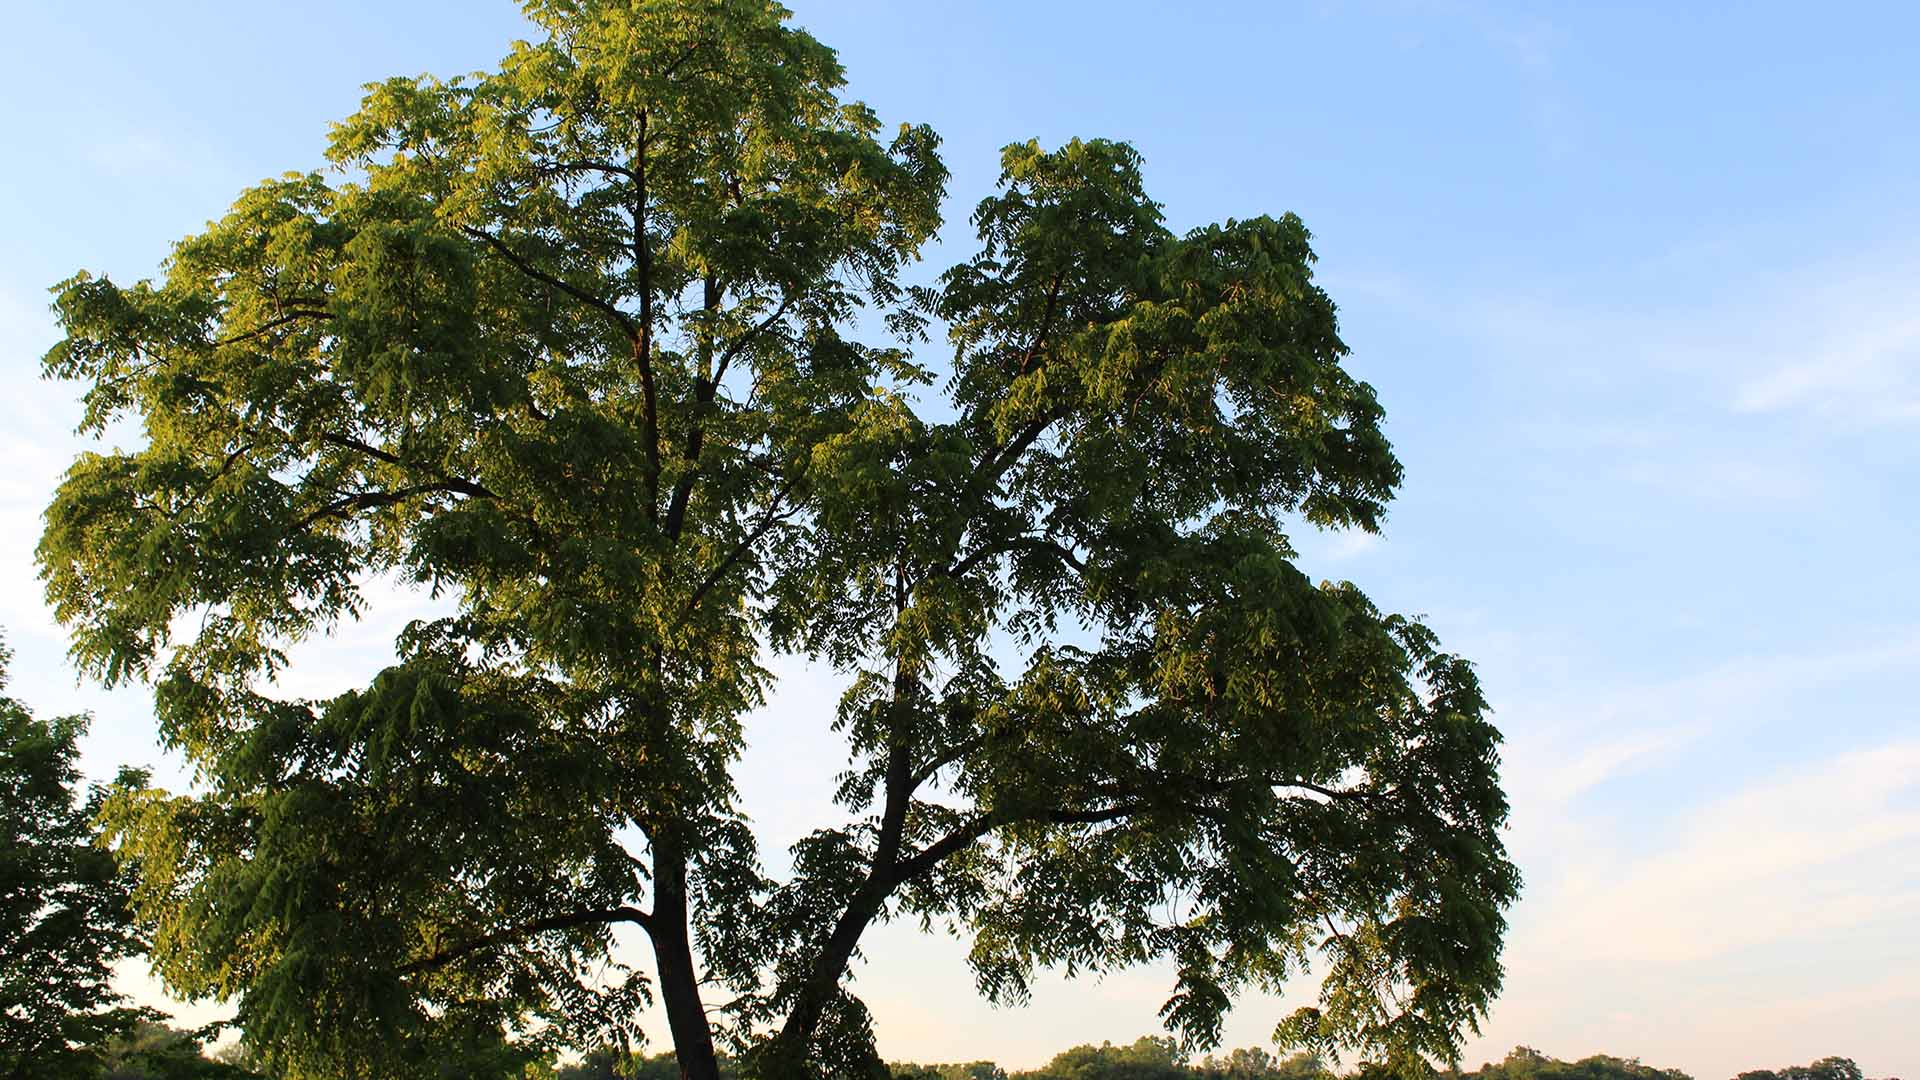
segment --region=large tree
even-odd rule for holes
[[[0,1080],[76,1080],[98,1074],[104,1044],[153,1014],[127,1005],[110,984],[113,963],[137,952],[140,943],[127,904],[129,890],[110,853],[98,845],[94,819],[105,793],[96,787],[84,801],[78,796],[77,740],[86,727],[84,715],[38,720],[18,701],[0,695],[0,1021]],[[11,652],[0,642],[0,690],[5,690]]]
[[[88,428],[138,418],[139,445],[77,462],[49,510],[41,565],[80,664],[106,681],[152,677],[161,732],[201,769],[201,792],[130,791],[109,810],[122,848],[145,868],[136,901],[154,930],[154,967],[181,993],[235,997],[249,1045],[290,1075],[426,1068],[439,1047],[505,1029],[576,1047],[631,1039],[636,1011],[657,992],[683,1072],[713,1078],[716,1032],[763,1077],[878,1070],[848,963],[873,921],[907,914],[967,936],[982,990],[1017,1001],[1039,965],[1089,972],[1167,959],[1179,972],[1165,1018],[1189,1044],[1210,1046],[1236,993],[1279,986],[1318,959],[1323,1001],[1281,1025],[1286,1041],[1391,1054],[1450,1053],[1498,989],[1503,913],[1518,885],[1501,845],[1495,733],[1471,670],[1416,623],[1380,613],[1352,585],[1314,585],[1295,567],[1287,527],[1375,529],[1400,477],[1372,390],[1345,373],[1332,303],[1313,282],[1307,232],[1291,215],[1170,233],[1124,143],[1010,146],[999,191],[975,212],[982,250],[925,288],[904,289],[898,276],[936,227],[945,178],[931,131],[905,126],[887,143],[868,108],[841,102],[835,56],[763,0],[534,1],[526,9],[546,35],[478,77],[381,83],[336,131],[329,156],[351,179],[295,174],[245,193],[226,217],[178,246],[161,284],[79,276],[58,289],[66,339],[47,356],[48,373],[85,382]],[[802,840],[782,881],[765,876],[731,778],[746,712],[767,700],[769,650],[805,652],[847,673],[845,817]],[[288,645],[356,614],[371,572],[396,574],[449,595],[458,613],[407,628],[392,666],[366,687],[325,702],[271,696]],[[651,975],[613,962],[613,931],[628,923],[652,942]],[[909,351],[935,322],[951,330],[947,381]]]

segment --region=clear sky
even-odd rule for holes
[[[1323,282],[1341,306],[1354,369],[1378,387],[1408,478],[1382,538],[1302,538],[1309,572],[1358,581],[1385,607],[1426,615],[1450,646],[1478,660],[1505,733],[1513,850],[1528,879],[1507,948],[1508,986],[1468,1064],[1525,1044],[1564,1059],[1605,1051],[1719,1080],[1738,1070],[1852,1055],[1871,1076],[1920,1075],[1920,711],[1911,685],[1920,665],[1920,485],[1920,9],[1910,5],[1390,2],[949,2],[794,0],[799,23],[842,52],[852,88],[886,119],[933,123],[954,173],[943,264],[967,254],[966,210],[989,189],[1002,143],[1099,135],[1133,141],[1173,227],[1292,209],[1315,231]],[[144,694],[77,686],[31,567],[41,508],[75,452],[76,388],[38,380],[38,357],[54,338],[45,287],[83,267],[131,281],[260,177],[320,165],[327,123],[352,111],[362,83],[391,75],[488,67],[524,29],[509,2],[112,3],[9,5],[0,39],[0,99],[8,102],[0,201],[0,623],[18,654],[10,692],[41,712],[94,711],[84,764],[96,778],[131,760],[180,776],[155,746]],[[888,1057],[1035,1065],[1066,1045],[1156,1032],[1167,972],[1044,984],[1024,1011],[977,1003],[959,945],[890,926],[872,937],[858,975]],[[825,730],[834,689],[826,674],[787,664],[775,706],[750,723],[746,805],[773,851],[822,819],[838,757]],[[336,691],[377,668],[414,599],[396,597],[334,641],[303,650],[291,692]],[[1263,1043],[1281,1005],[1254,999],[1232,1014],[1230,1044]]]

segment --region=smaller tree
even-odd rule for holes
[[[111,964],[140,950],[127,907],[128,889],[109,852],[95,843],[94,819],[105,792],[94,787],[83,804],[76,799],[78,740],[88,721],[82,714],[37,721],[19,701],[0,695],[0,958],[0,1080],[95,1077],[102,1063],[101,1046],[157,1014],[128,1006],[110,986]],[[0,691],[5,691],[11,651],[0,641]]]
[[[1319,1056],[1309,1053],[1297,1053],[1285,1058],[1277,1058],[1261,1047],[1238,1048],[1227,1054],[1206,1057],[1196,1070],[1198,1076],[1214,1080],[1334,1080],[1335,1075]]]
[[[670,1051],[648,1055],[615,1047],[601,1047],[586,1054],[580,1061],[557,1069],[556,1080],[681,1080],[683,1073],[675,1054]],[[738,1080],[740,1074],[735,1060],[721,1053],[715,1060],[720,1080]]]
[[[177,1029],[156,1021],[142,1019],[133,1029],[110,1040],[103,1049],[104,1069],[99,1080],[261,1080],[243,1061],[231,1061],[208,1057],[203,1049],[213,1029],[193,1031]]]
[[[893,1063],[888,1067],[893,1080],[1008,1080],[1008,1073],[994,1062],[982,1060],[972,1062],[926,1065],[910,1063]]]
[[[1043,1069],[1016,1075],[1021,1080],[1186,1080],[1191,1074],[1186,1067],[1178,1042],[1170,1037],[1148,1035],[1140,1038],[1130,1045],[1118,1047],[1106,1042],[1100,1046],[1082,1045],[1057,1054]]]
[[[1450,1074],[1474,1080],[1693,1080],[1686,1072],[1675,1069],[1662,1069],[1644,1064],[1636,1058],[1622,1058],[1601,1054],[1570,1062],[1559,1060],[1528,1046],[1516,1046],[1501,1063],[1487,1063],[1472,1072]]]
[[[1757,1070],[1740,1073],[1735,1080],[1863,1080],[1862,1070],[1853,1060],[1843,1057],[1829,1056],[1803,1066],[1792,1066],[1776,1070]]]

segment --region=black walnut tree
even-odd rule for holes
[[[1286,527],[1375,529],[1401,476],[1372,390],[1346,373],[1331,300],[1313,283],[1308,232],[1292,215],[1169,232],[1125,143],[1009,146],[998,191],[975,210],[980,252],[919,289],[899,278],[937,228],[946,176],[930,129],[883,131],[870,109],[842,101],[836,57],[765,0],[533,1],[526,11],[544,35],[478,76],[376,83],[329,147],[338,175],[291,174],[243,193],[226,217],[177,245],[163,281],[124,287],[82,274],[57,289],[65,332],[45,370],[84,383],[87,429],[136,420],[138,445],[78,460],[48,510],[41,566],[79,664],[107,682],[152,679],[160,731],[204,777],[194,794],[128,789],[107,811],[121,848],[144,868],[135,903],[153,934],[153,966],[179,993],[234,998],[249,1047],[287,1075],[405,1074],[479,1032],[512,1031],[559,1046],[623,1044],[656,994],[684,1074],[716,1076],[716,1036],[760,1076],[852,1075],[881,1069],[848,963],[874,921],[908,916],[965,936],[982,992],[1018,1002],[1037,967],[1093,972],[1164,960],[1178,972],[1164,1019],[1191,1046],[1213,1045],[1233,997],[1316,971],[1322,1000],[1279,1024],[1283,1042],[1391,1056],[1450,1055],[1498,990],[1503,917],[1518,885],[1502,846],[1496,733],[1470,666],[1348,584],[1315,584],[1298,571]],[[848,677],[837,725],[850,753],[838,796],[848,815],[801,840],[781,881],[763,871],[732,778],[746,715],[774,691],[764,660],[780,649],[820,658]],[[288,645],[355,616],[370,574],[395,575],[448,596],[457,613],[407,628],[391,667],[363,688],[323,702],[273,696]],[[650,972],[617,963],[612,935],[624,923],[651,942]],[[937,324],[953,343],[941,369],[911,351]]]

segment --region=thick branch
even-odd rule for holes
[[[705,419],[701,412],[715,401],[720,384],[731,362],[751,340],[766,332],[782,318],[791,304],[791,297],[785,297],[773,313],[729,343],[709,369],[703,356],[703,371],[695,386],[696,409],[690,427],[685,458],[685,471],[677,483],[670,502],[666,530],[670,538],[677,539],[683,527],[686,508],[699,472],[699,460],[704,441]],[[704,307],[709,316],[717,310],[722,299],[720,283],[709,276],[704,283]]]
[[[975,471],[974,480],[979,481],[995,481],[1009,469],[1019,457],[1049,426],[1068,415],[1071,410],[1065,406],[1058,406],[1035,418],[1011,440],[984,457]]]
[[[633,170],[613,163],[596,160],[584,160],[557,161],[540,170],[545,173],[592,171],[627,178],[630,182],[639,179]]]
[[[320,436],[321,441],[341,448],[355,451],[402,469],[410,469],[407,463],[398,456],[353,437],[334,433],[325,433]],[[447,475],[434,471],[433,475],[450,491],[482,498],[493,498],[498,496],[492,490],[477,482]]]
[[[891,877],[895,887],[910,881],[979,840],[995,829],[1014,825],[1039,823],[1069,825],[1102,824],[1121,820],[1157,808],[1178,809],[1201,816],[1222,819],[1225,813],[1218,808],[1190,803],[1165,804],[1142,798],[1105,806],[1076,809],[1050,808],[1027,814],[1008,816],[980,814],[958,826],[912,856],[895,864]]]
[[[324,321],[333,318],[332,313],[316,310],[298,309],[270,320],[252,330],[213,341],[212,346],[219,347],[240,343],[265,335],[278,328],[303,318],[310,318]]]
[[[1054,540],[1045,537],[1024,536],[1013,538],[996,544],[989,544],[971,553],[945,570],[945,576],[957,577],[962,576],[989,559],[1018,550],[1034,550],[1054,554],[1076,571],[1085,572],[1086,564],[1072,550]]]
[[[698,608],[707,595],[774,526],[787,520],[802,507],[797,503],[782,510],[777,509],[799,482],[796,477],[789,480],[775,496],[764,517],[695,588],[676,622],[682,622]]]
[[[616,323],[630,340],[639,340],[641,331],[629,316],[614,304],[563,279],[540,269],[516,252],[501,238],[484,230],[462,225],[461,230],[471,237],[484,241],[507,261],[526,276],[557,289],[605,314]]]
[[[749,342],[774,326],[788,311],[792,301],[791,296],[785,296],[774,312],[731,342],[721,354],[716,370],[707,386],[707,400],[711,400],[732,361]]]
[[[986,745],[986,736],[982,734],[966,740],[937,755],[926,763],[910,777],[909,790],[917,790],[943,768],[957,762],[967,754]]]
[[[649,117],[644,108],[638,115],[639,132],[633,159],[634,184],[630,208],[634,257],[639,279],[641,314],[638,336],[634,340],[634,351],[642,382],[649,466],[649,516],[658,515],[661,462],[657,391],[652,365],[653,327],[652,255],[648,233],[648,194],[646,172],[646,147]]]
[[[343,517],[359,510],[375,509],[396,504],[420,495],[440,492],[466,494],[472,493],[447,481],[410,486],[390,491],[377,491],[359,492],[339,498],[307,514],[296,524],[296,532],[329,517]]]
[[[695,381],[695,402],[689,421],[683,471],[676,484],[670,500],[665,531],[670,540],[678,541],[683,526],[684,517],[699,470],[699,459],[704,442],[705,428],[704,408],[711,402],[710,382],[713,366],[713,354],[710,321],[718,310],[723,294],[722,288],[717,278],[710,273],[703,280],[703,318],[698,343],[701,370]]]
[[[610,909],[592,910],[528,921],[468,941],[407,964],[399,969],[401,974],[413,974],[442,967],[477,952],[539,933],[595,925],[604,925],[619,922],[630,922],[651,930],[653,919],[648,913],[629,905]]]
[[[816,1031],[825,1007],[865,929],[880,912],[887,899],[903,880],[895,875],[914,783],[910,747],[902,732],[905,710],[910,708],[919,686],[913,667],[905,660],[896,658],[888,757],[884,776],[884,803],[876,843],[864,882],[846,905],[822,946],[777,1038],[785,1057],[798,1061],[802,1046]],[[896,610],[905,608],[905,589],[901,580]]]
[[[909,882],[980,839],[1001,823],[992,814],[980,814],[962,824],[910,857],[895,864],[892,876],[900,883]]]

